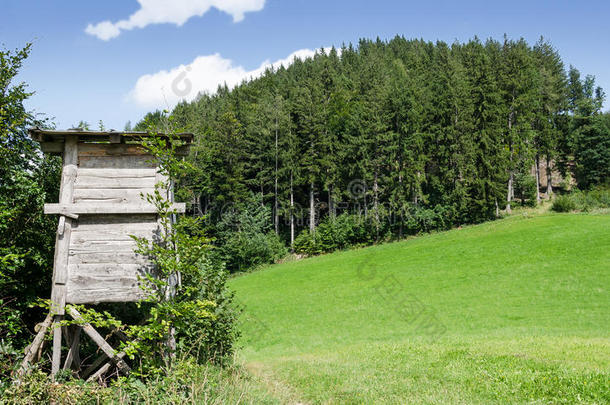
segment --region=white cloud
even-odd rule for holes
[[[207,12],[213,7],[232,16],[235,23],[244,19],[244,13],[249,12],[260,11],[264,8],[265,0],[141,0],[137,0],[141,7],[126,20],[121,20],[117,22],[105,21],[95,24],[89,24],[84,31],[105,41],[119,36],[122,30],[130,30],[136,28],[143,28],[150,24],[171,23],[181,26],[190,18],[196,16],[201,16]]]
[[[141,107],[152,108],[170,108],[182,100],[192,101],[201,92],[214,93],[219,85],[226,84],[230,89],[244,80],[260,77],[269,67],[277,68],[290,65],[295,58],[304,59],[314,56],[316,50],[303,49],[292,53],[288,57],[274,62],[264,61],[258,68],[249,71],[241,66],[235,66],[231,60],[224,58],[218,53],[211,55],[197,57],[194,61],[187,65],[182,65],[168,70],[163,70],[153,74],[148,74],[140,77],[133,88],[127,96],[128,100],[133,101]]]

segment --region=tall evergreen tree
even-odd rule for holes
[[[533,48],[536,64],[539,73],[538,104],[534,126],[536,130],[536,158],[535,163],[536,167],[537,187],[540,188],[540,179],[539,166],[540,156],[546,156],[546,180],[547,186],[546,193],[549,197],[552,193],[552,172],[551,163],[557,157],[556,150],[563,131],[567,130],[565,123],[565,111],[567,107],[567,81],[563,64],[557,51],[547,42],[541,38]]]
[[[537,76],[533,57],[527,43],[522,39],[516,41],[505,38],[500,59],[499,71],[502,95],[504,99],[504,106],[506,121],[506,126],[504,144],[508,151],[508,175],[506,205],[506,209],[509,213],[511,209],[511,202],[514,197],[514,176],[519,167],[523,166],[523,162],[530,161],[533,148],[533,133],[532,129],[533,113],[537,108],[538,99],[536,98]]]

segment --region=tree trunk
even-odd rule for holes
[[[403,184],[403,155],[402,138],[403,140],[402,132],[398,130],[400,126],[399,121],[398,115],[396,115],[395,129],[398,135],[398,178],[400,202],[398,200],[399,219],[399,239],[402,239],[403,235],[404,209],[404,203],[406,200],[406,193],[404,193]]]
[[[509,169],[510,173],[509,175],[507,195],[507,200],[506,209],[507,213],[511,213],[511,201],[514,194],[513,187],[513,180],[514,176],[512,164],[513,158],[513,150],[512,141],[509,140],[509,159],[510,165]],[[508,122],[509,137],[511,137],[512,126],[513,116],[514,113],[511,107],[511,112],[509,113]],[[514,103],[514,96],[513,101]]]
[[[295,233],[294,210],[294,204],[293,181],[293,175],[291,172],[290,177],[290,241],[291,251],[294,252],[293,245],[294,245]]]
[[[404,199],[403,192],[403,185],[402,166],[402,162],[400,165],[401,170],[399,173],[399,187],[401,199],[398,206],[400,218],[399,221],[399,239],[402,239],[403,235],[403,231],[404,213],[403,215],[404,208],[403,203]]]
[[[513,180],[514,174],[513,176],[513,172],[511,169],[508,182],[507,199],[506,209],[507,213],[511,213],[511,202],[513,194]]]
[[[333,200],[333,186],[334,185],[330,184],[328,190],[328,195],[329,215],[332,221],[336,218],[336,213],[335,206]]]
[[[310,183],[310,217],[309,222],[310,220],[309,228],[312,234],[315,230],[315,218],[316,220],[315,212],[314,191],[314,183],[312,180]]]
[[[417,171],[416,176],[416,182],[413,187],[413,204],[416,205],[418,204],[419,200],[418,198],[419,188],[421,173],[420,171]]]
[[[367,218],[368,216],[367,197],[367,185],[365,181],[364,184],[364,189],[363,198],[363,202],[364,208],[363,206],[364,212],[364,217]]]
[[[373,194],[373,199],[374,197],[373,205],[376,212],[377,212],[378,208],[378,173],[376,170],[374,175]]]
[[[373,204],[375,215],[376,242],[379,238],[379,224],[380,222],[379,217],[378,194],[378,172],[376,168],[374,175],[373,193],[373,197],[374,199]]]
[[[546,161],[546,167],[547,187],[547,191],[546,189],[547,197],[550,199],[553,192],[552,186],[552,182],[551,161],[549,157],[549,156],[547,156]]]
[[[536,183],[537,189],[536,188],[536,193],[537,203],[540,203],[540,172],[539,161],[539,157],[537,154],[535,160]]]
[[[274,196],[274,219],[275,233],[279,235],[279,224],[278,201],[278,128],[277,117],[276,120],[275,143],[275,173]]]

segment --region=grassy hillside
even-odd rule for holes
[[[557,214],[531,217],[514,216],[503,220],[389,244],[286,263],[234,279],[231,284],[246,307],[242,356],[247,366],[265,379],[278,398],[309,402],[356,403],[383,399],[387,402],[438,403],[574,402],[603,403],[610,402],[610,292],[610,215]]]

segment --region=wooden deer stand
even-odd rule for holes
[[[27,372],[29,364],[41,355],[45,333],[51,328],[53,336],[52,377],[60,370],[62,358],[62,335],[69,350],[64,358],[63,369],[80,369],[79,358],[80,331],[84,331],[102,350],[103,354],[80,375],[84,378],[98,379],[115,364],[120,372],[129,372],[129,367],[123,359],[125,352],[117,353],[91,325],[85,322],[77,310],[68,308],[65,304],[93,304],[105,302],[134,302],[143,299],[146,293],[139,287],[140,276],[153,269],[151,263],[133,252],[137,245],[130,235],[152,239],[159,231],[159,220],[156,207],[142,199],[141,194],[153,193],[155,184],[166,179],[158,172],[157,162],[137,143],[148,133],[140,132],[97,132],[77,130],[55,131],[30,129],[30,137],[40,143],[44,153],[61,155],[63,159],[59,204],[45,204],[44,213],[59,215],[55,249],[50,313],[41,325],[33,342],[27,349],[19,374]],[[80,323],[70,330],[60,324],[66,313]],[[185,145],[178,150],[179,154],[186,155],[193,134],[180,134]],[[174,209],[184,213],[185,204],[174,204]],[[173,202],[173,190],[168,189],[167,198]]]

